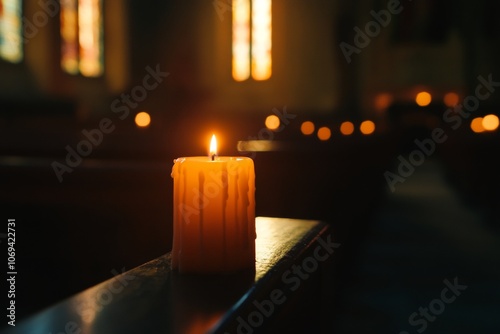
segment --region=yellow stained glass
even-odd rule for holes
[[[79,25],[78,23],[79,32],[80,54],[80,63],[79,68],[82,75],[92,77],[101,75],[103,70],[101,58],[102,49],[101,44],[101,11],[100,0],[79,0],[78,15]]]
[[[64,70],[71,74],[76,74],[80,73],[84,76],[90,77],[94,77],[102,75],[104,70],[103,65],[102,26],[102,5],[101,0],[63,0],[61,3],[61,27],[62,49],[61,65]]]
[[[61,67],[67,72],[71,74],[77,74],[79,71],[79,60],[78,29],[77,0],[63,0],[61,3],[61,26],[60,30],[62,43]]]
[[[272,66],[271,49],[272,45],[271,38],[272,31],[271,12],[271,0],[253,0],[252,5],[252,42],[251,46],[252,50],[252,77],[256,80],[265,80],[270,78],[271,74],[271,64]]]
[[[272,66],[272,19],[271,0],[233,0],[232,5],[232,27],[233,31],[232,46],[232,72],[234,80],[239,81],[244,81],[251,77],[255,80],[265,80],[270,78]]]
[[[250,65],[249,61],[250,53],[250,0],[233,0],[233,23],[232,65],[233,78],[237,81],[242,81],[247,80],[250,76]]]
[[[0,0],[0,57],[10,62],[17,63],[23,59],[23,50],[22,46],[23,40],[22,36],[21,5],[21,0]]]

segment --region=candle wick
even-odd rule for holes
[[[215,154],[216,153],[212,154],[211,159],[213,162],[215,159]]]

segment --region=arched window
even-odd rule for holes
[[[62,48],[61,65],[64,71],[71,74],[81,74],[87,77],[96,77],[102,75],[104,70],[103,60],[102,23],[102,0],[61,0],[61,31]]]

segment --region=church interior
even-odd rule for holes
[[[325,221],[339,247],[323,279],[318,323],[302,323],[309,333],[492,333],[500,330],[500,217],[500,129],[500,44],[499,3],[491,1],[409,0],[215,0],[211,1],[147,0],[0,0],[0,189],[2,266],[7,266],[8,246],[15,248],[16,278],[16,324],[90,287],[172,251],[173,234],[173,161],[180,157],[207,156],[210,136],[217,135],[219,156],[249,156],[255,165],[255,216]],[[7,238],[10,219],[15,219],[15,245]],[[0,329],[10,327],[4,315]],[[285,315],[280,322],[292,321]]]

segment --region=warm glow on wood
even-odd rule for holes
[[[233,0],[233,8],[232,12],[233,16],[232,24],[233,29],[232,48],[232,73],[234,80],[239,81],[247,80],[250,76],[250,62],[249,64],[250,50],[250,0]]]
[[[253,0],[252,5],[252,77],[256,80],[264,80],[269,79],[271,75],[272,63],[271,53],[272,43],[272,11],[271,0]]]

